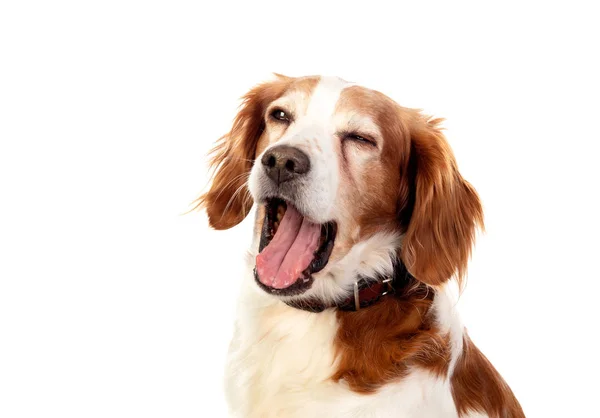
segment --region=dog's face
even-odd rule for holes
[[[254,201],[258,206],[256,224],[257,252],[255,260],[255,276],[258,285],[271,294],[284,298],[318,298],[328,301],[346,298],[357,276],[368,277],[389,272],[396,257],[400,257],[416,278],[430,285],[440,284],[455,274],[461,275],[466,267],[476,226],[482,221],[481,208],[476,193],[461,177],[447,143],[437,127],[438,120],[430,120],[415,110],[403,108],[381,93],[347,83],[341,79],[320,77],[291,78],[278,76],[277,80],[259,86],[249,92],[230,132],[217,147],[214,162],[218,166],[212,188],[200,201],[206,206],[211,225],[218,229],[228,228],[243,220]]]

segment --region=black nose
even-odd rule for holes
[[[280,145],[272,148],[263,155],[261,161],[268,176],[278,185],[282,183],[301,176],[308,172],[310,168],[310,161],[308,156],[302,151],[294,147],[286,145]]]

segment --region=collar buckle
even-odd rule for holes
[[[385,279],[381,282],[385,285],[386,285],[386,289],[381,293],[381,296],[383,296],[393,292],[393,284],[392,286],[393,279],[394,278],[390,277]]]
[[[354,297],[355,309],[356,311],[360,310],[360,304],[359,287],[358,282],[363,279],[359,279],[354,282]]]
[[[359,311],[361,309],[360,300],[360,291],[359,282],[364,279],[360,278],[355,281],[353,286],[354,300],[354,306],[356,311]],[[379,282],[385,286],[384,290],[379,295],[377,299],[388,294],[393,292],[393,284],[392,286],[393,278],[389,277]]]

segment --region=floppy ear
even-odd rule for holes
[[[483,228],[483,211],[476,191],[459,173],[452,151],[438,126],[441,120],[430,120],[420,117],[420,122],[411,128],[411,154],[409,159],[412,173],[412,212],[401,248],[401,257],[410,273],[417,279],[432,286],[441,284],[456,274],[459,284],[466,271],[477,228]]]
[[[269,103],[282,95],[290,78],[277,75],[277,80],[260,84],[248,92],[243,98],[242,104],[229,133],[220,138],[216,145],[211,151],[212,157],[209,164],[215,169],[210,190],[198,199],[196,209],[205,208],[212,228],[220,230],[231,228],[241,222],[246,216],[252,207],[253,201],[247,186],[247,180],[254,162],[257,144],[264,129],[264,114]]]

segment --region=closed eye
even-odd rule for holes
[[[343,134],[343,139],[346,140],[350,140],[354,142],[361,143],[367,145],[376,147],[377,143],[373,140],[366,136],[354,132],[351,132]]]

